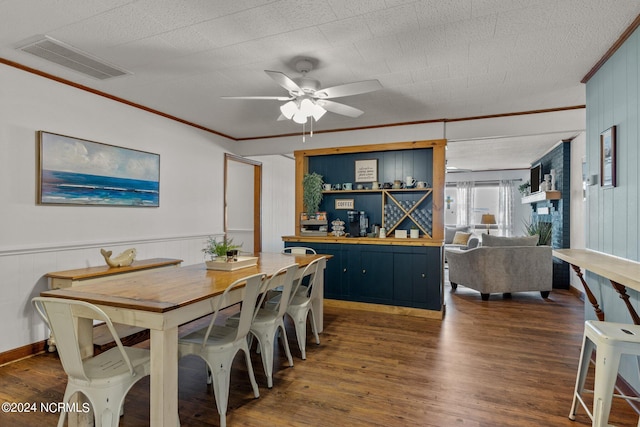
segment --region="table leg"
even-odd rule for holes
[[[178,328],[174,327],[163,331],[151,329],[150,333],[151,347],[150,409],[150,423],[152,427],[165,426],[175,427],[179,425],[178,410],[178,353],[177,349],[178,335]]]
[[[319,266],[318,273],[316,278],[316,282],[314,286],[319,286],[319,298],[313,301],[312,302],[314,313],[317,323],[318,333],[322,333],[324,328],[323,327],[323,319],[324,315],[323,311],[324,289],[324,279],[326,264],[326,258],[324,258],[320,261]]]
[[[600,308],[597,300],[584,279],[583,275],[579,266],[572,264],[570,264],[573,269],[580,280],[585,290],[587,297],[589,301],[592,305],[597,316],[600,321],[604,321],[605,317],[604,312]]]
[[[618,293],[620,297],[625,303],[635,325],[640,325],[640,317],[633,306],[629,300],[629,296],[626,291],[626,287],[610,279],[611,284]]]

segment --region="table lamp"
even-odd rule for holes
[[[490,225],[495,224],[496,224],[496,220],[495,215],[491,214],[483,214],[481,218],[481,224],[486,225],[487,227],[487,234],[490,234]]]

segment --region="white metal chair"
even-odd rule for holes
[[[226,288],[214,307],[212,318],[208,327],[191,333],[180,339],[178,343],[178,354],[179,358],[192,354],[198,356],[204,360],[211,375],[212,386],[217,407],[220,418],[220,427],[226,426],[226,414],[228,402],[231,369],[234,358],[238,351],[243,350],[251,384],[256,398],[259,398],[259,390],[256,382],[248,348],[247,339],[251,323],[258,309],[256,305],[258,296],[265,291],[267,282],[264,274],[257,274],[237,280]],[[244,284],[241,310],[238,323],[236,327],[216,325],[215,322],[220,310],[228,306],[228,293]]]
[[[320,288],[314,284],[317,275],[319,264],[323,258],[319,258],[314,260],[305,267],[299,280],[295,281],[291,294],[286,312],[293,321],[295,326],[296,336],[301,353],[301,358],[306,360],[306,327],[307,319],[311,314],[311,326],[317,344],[320,344],[318,333],[319,329],[313,308],[313,302],[319,298]],[[280,294],[269,301],[267,305],[276,305],[280,300]],[[302,287],[304,292],[299,292]],[[306,286],[303,286],[303,282],[306,282]]]
[[[280,299],[273,305],[268,305],[258,310],[251,324],[250,333],[257,338],[260,352],[267,381],[268,388],[273,388],[273,374],[274,346],[278,337],[280,337],[290,366],[293,366],[293,361],[290,350],[283,319],[287,308],[294,282],[295,276],[298,270],[298,264],[293,264],[279,270],[271,277],[270,281],[280,281],[282,290]],[[237,325],[239,315],[233,315],[227,321],[227,326]],[[265,292],[260,300],[263,300],[266,294]],[[249,347],[251,347],[251,340],[249,340]],[[261,301],[257,305],[262,306]],[[270,287],[269,283],[266,288]]]
[[[287,247],[282,250],[282,254],[316,254],[316,252],[313,248],[305,247]]]
[[[629,400],[640,401],[640,398],[619,395],[614,393],[614,385],[617,377],[621,354],[640,356],[640,326],[628,324],[589,320],[585,322],[583,341],[572,405],[569,418],[574,421],[578,403],[580,403],[592,421],[592,427],[608,427],[608,420],[611,408],[612,397],[618,397]],[[582,396],[585,391],[584,386],[594,348],[596,350],[595,373],[593,396],[593,407],[591,412]],[[640,427],[640,419],[637,424]]]
[[[132,386],[143,377],[150,374],[150,350],[124,346],[119,338],[109,317],[98,307],[87,302],[56,298],[36,297],[32,299],[32,304],[48,325],[56,341],[57,350],[68,379],[63,401],[66,405],[75,393],[80,392],[86,396],[94,410],[95,426],[118,426],[124,398]],[[113,337],[116,346],[98,355],[82,359],[76,324],[78,318],[86,318],[104,321]],[[63,426],[66,415],[66,411],[61,411],[57,427]]]

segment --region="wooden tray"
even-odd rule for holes
[[[205,261],[207,269],[212,270],[232,271],[257,265],[258,257],[247,257],[239,256],[237,261],[230,262],[226,262],[226,260],[217,261]]]

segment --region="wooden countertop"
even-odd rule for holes
[[[439,240],[435,240],[426,238],[399,238],[389,237],[385,238],[349,237],[337,237],[329,235],[327,236],[282,236],[282,240],[285,242],[298,242],[321,243],[355,244],[372,245],[384,245],[407,246],[434,246],[439,247],[443,246],[443,242]]]
[[[632,289],[640,292],[640,263],[587,249],[553,249],[553,256],[569,263],[577,266]]]
[[[155,258],[144,260],[136,260],[129,266],[112,268],[107,265],[77,269],[55,272],[48,273],[44,276],[50,278],[73,280],[79,280],[123,273],[151,269],[164,266],[179,265],[184,260],[167,258]]]

